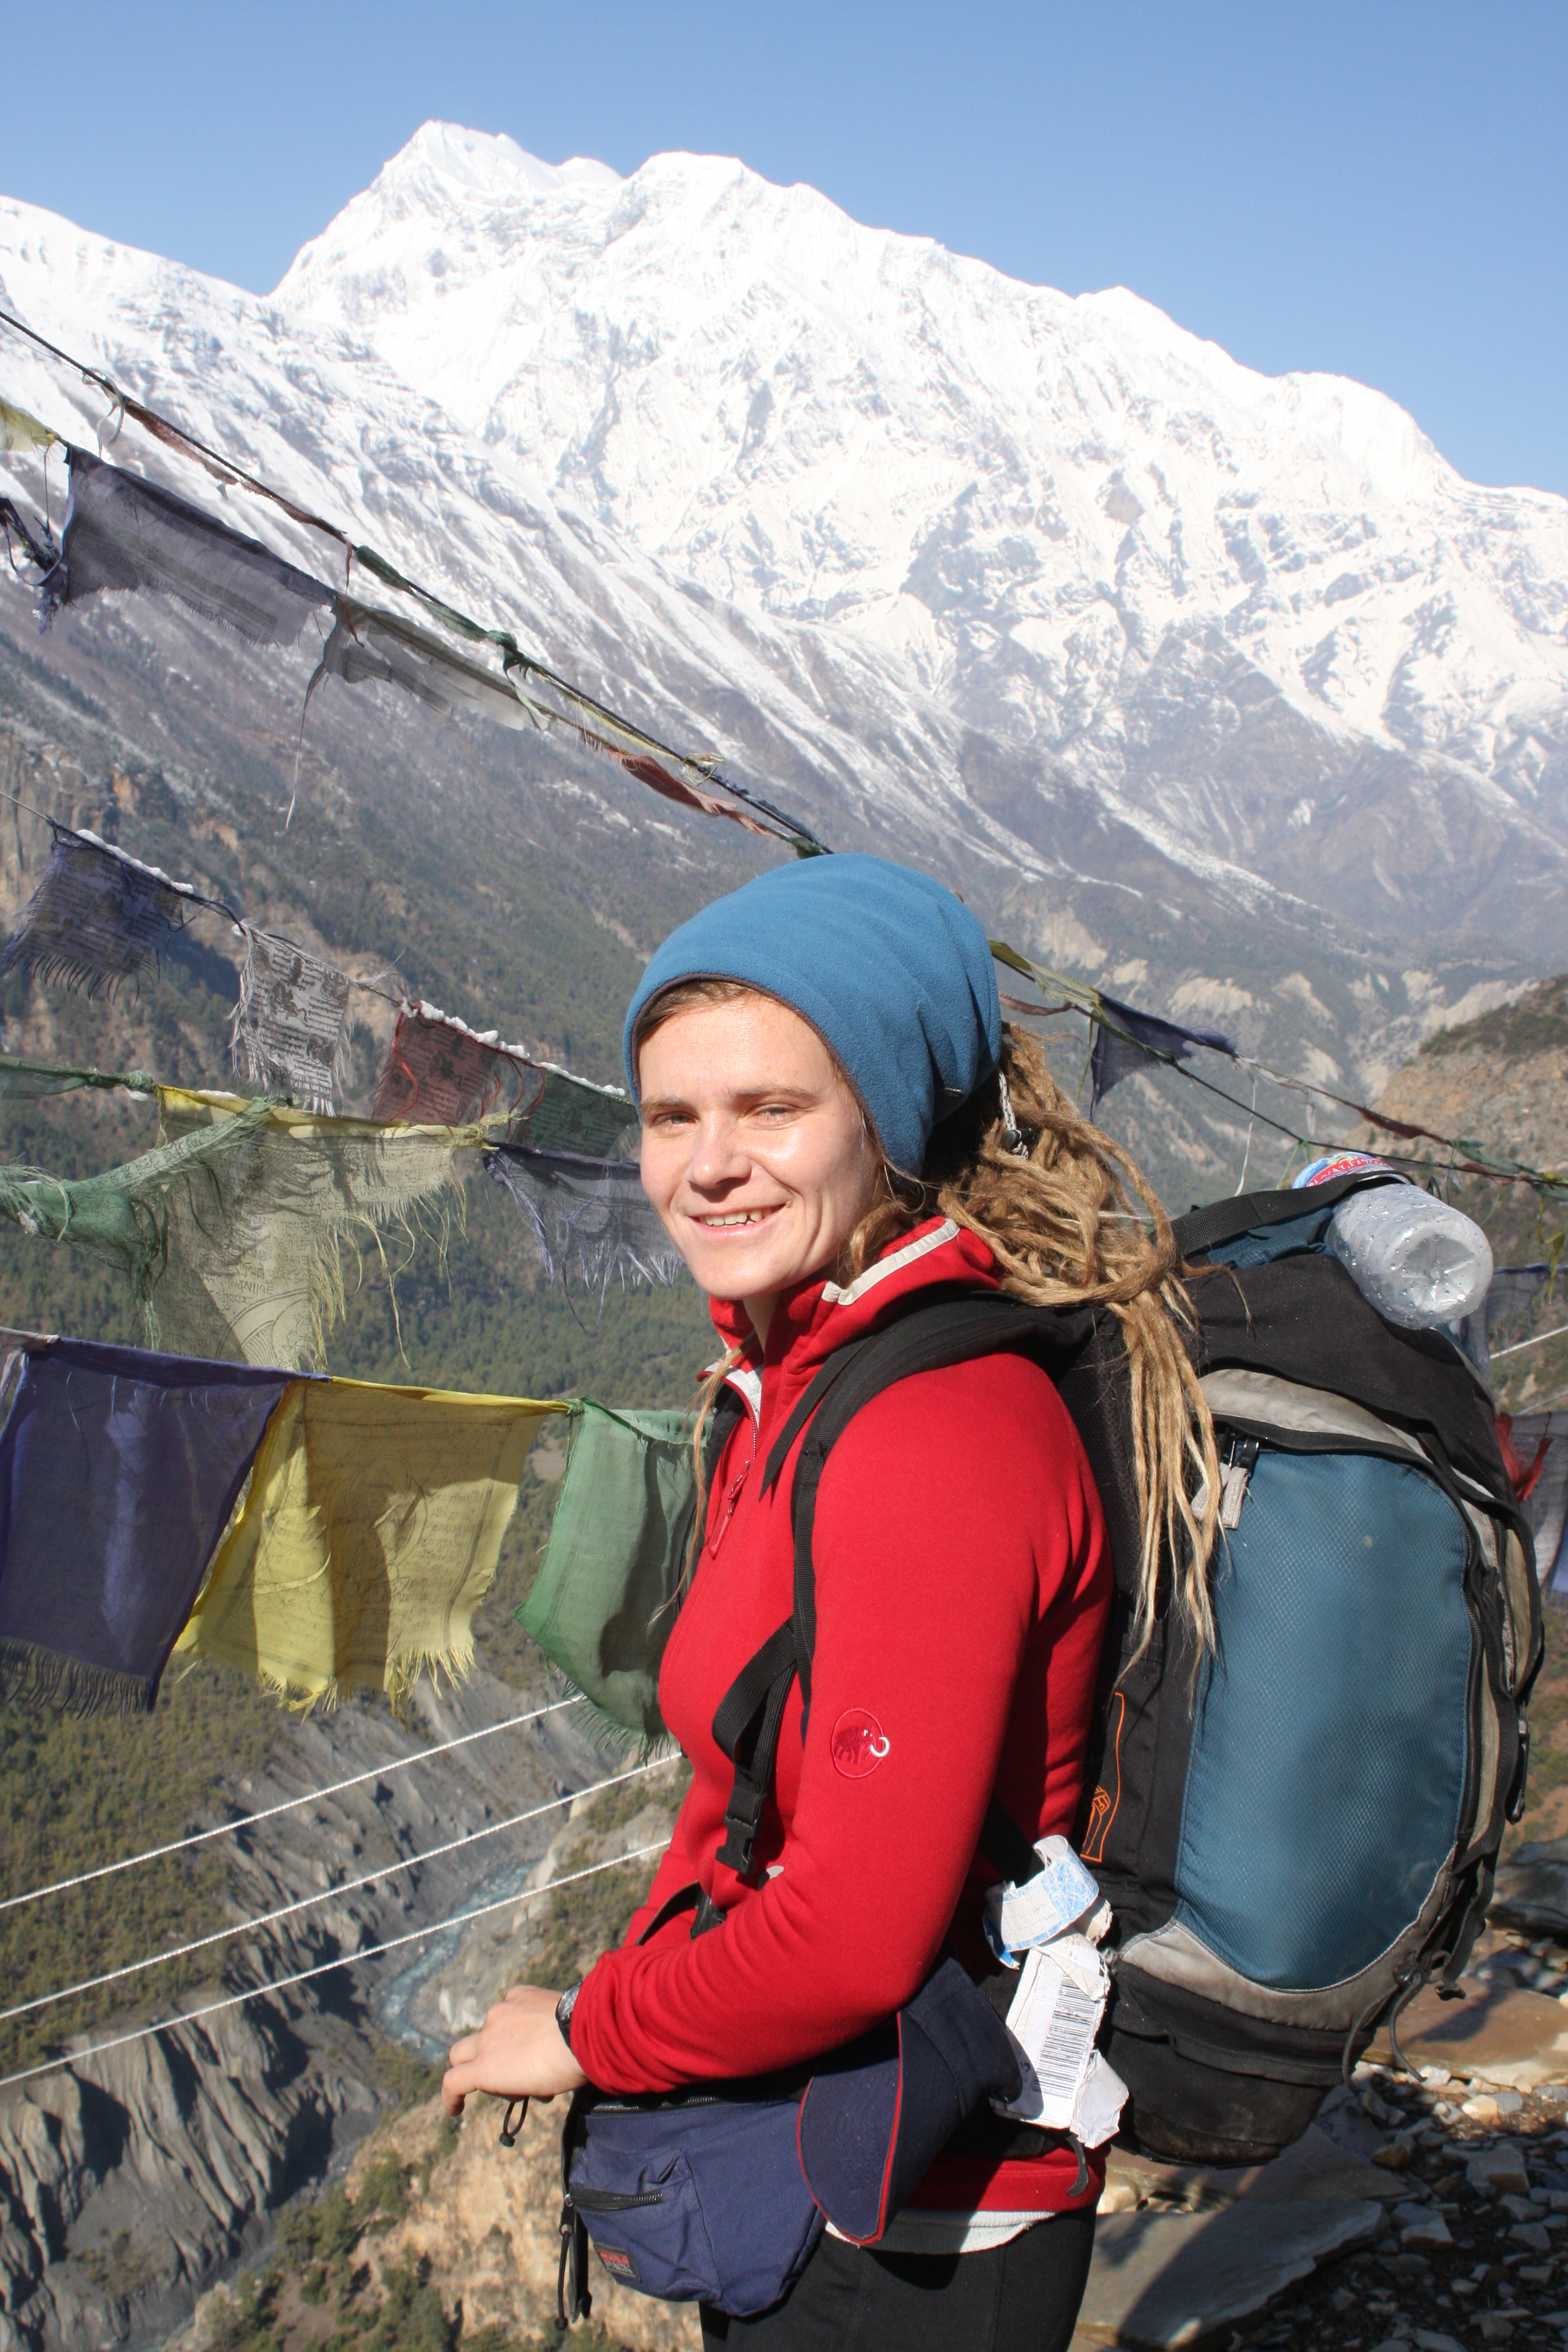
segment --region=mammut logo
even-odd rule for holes
[[[830,1751],[835,1767],[842,1776],[853,1779],[868,1776],[889,1753],[890,1745],[878,1718],[864,1708],[850,1708],[842,1713],[835,1725],[830,1740]]]
[[[597,2244],[595,2249],[604,2266],[613,2277],[637,2281],[640,2275],[631,2253],[626,2250]]]

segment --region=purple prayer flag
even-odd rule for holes
[[[294,1373],[7,1330],[0,1338],[0,1697],[59,1706],[77,1713],[147,1711],[274,1408]]]
[[[39,628],[47,630],[56,612],[100,593],[148,591],[170,596],[204,617],[228,625],[254,646],[290,646],[296,641],[310,610],[330,607],[334,593],[262,545],[159,485],[73,447],[67,450],[72,492],[58,559],[39,585]]]
[[[1176,1062],[1185,1058],[1195,1047],[1205,1047],[1235,1057],[1235,1043],[1220,1033],[1196,1032],[1132,1008],[1101,993],[1098,1002],[1116,1021],[1117,1030],[1095,1020],[1090,1064],[1091,1084],[1090,1116],[1099,1103],[1122,1078],[1142,1068],[1151,1055]]]
[[[3,971],[36,975],[44,982],[111,999],[125,982],[138,989],[143,970],[156,973],[163,947],[202,902],[192,890],[88,833],[79,833],[50,820],[53,837],[48,866],[5,951]]]

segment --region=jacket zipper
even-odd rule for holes
[[[726,1488],[722,1511],[718,1527],[710,1538],[708,1548],[710,1556],[716,1554],[732,1520],[741,1494],[755,1457],[756,1438],[753,1427],[751,1452],[744,1465],[729,1483]]]

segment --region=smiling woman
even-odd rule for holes
[[[1089,2260],[1104,2158],[1063,2133],[1000,2117],[987,2101],[1016,2096],[1016,2056],[975,1985],[997,1974],[981,1927],[985,1891],[1042,1837],[1073,1831],[1111,1576],[1104,1515],[1075,1427],[1040,1362],[1008,1348],[907,1375],[872,1396],[841,1431],[816,1492],[809,1699],[791,1659],[758,1697],[748,1681],[791,1627],[796,1584],[793,1489],[815,1379],[835,1358],[937,1302],[1001,1292],[1037,1305],[1103,1305],[1117,1320],[1130,1361],[1147,1625],[1162,1558],[1174,1567],[1174,1605],[1204,1626],[1214,1503],[1196,1519],[1186,1486],[1219,1491],[1212,1428],[1175,1328],[1184,1307],[1169,1222],[1127,1159],[1059,1095],[1036,1046],[1004,1029],[986,938],[959,900],[929,878],[868,856],[831,856],[772,872],[707,908],[657,951],[626,1018],[626,1064],[641,1114],[644,1187],[704,1291],[726,1352],[704,1390],[697,1434],[723,1386],[736,1409],[698,1510],[690,1576],[662,1658],[659,1709],[694,1769],[673,1841],[625,1943],[564,1994],[520,1986],[453,2052],[446,2098],[579,2091],[569,2132],[589,2181],[629,2116],[649,2141],[631,2185],[572,2189],[615,2276],[702,2307],[704,2343],[795,2348],[861,2342],[1059,2352],[1070,2338]],[[708,2164],[752,2233],[731,2266],[703,2203],[709,2269],[693,2273],[688,2190]],[[897,2014],[898,2093],[879,2139],[868,2051]],[[849,2210],[806,2155],[807,2119],[872,2218],[823,2228]],[[754,1807],[742,1799],[742,1759],[761,1753],[763,1697],[778,1740]],[[939,2053],[922,2083],[909,2052]]]
[[[783,1291],[837,1261],[878,1194],[881,1166],[866,1112],[837,1061],[815,1030],[787,1005],[732,981],[700,979],[670,986],[652,1000],[638,1024],[637,1038],[642,1128],[641,1169],[644,1187],[701,1288],[712,1297],[742,1301],[753,1329],[765,1343],[775,1300]]]

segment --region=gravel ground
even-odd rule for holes
[[[1353,2078],[1362,2149],[1368,2147],[1363,2118],[1381,2135],[1371,2161],[1396,2172],[1410,2189],[1408,2200],[1389,2208],[1386,2230],[1376,2248],[1321,2270],[1229,2340],[1226,2352],[1250,2347],[1332,2347],[1332,2352],[1377,2352],[1377,2347],[1413,2344],[1423,2352],[1470,2352],[1477,2345],[1568,2345],[1568,2083],[1552,2083],[1523,2094],[1426,2069],[1420,2082],[1390,2068],[1363,2064]]]

